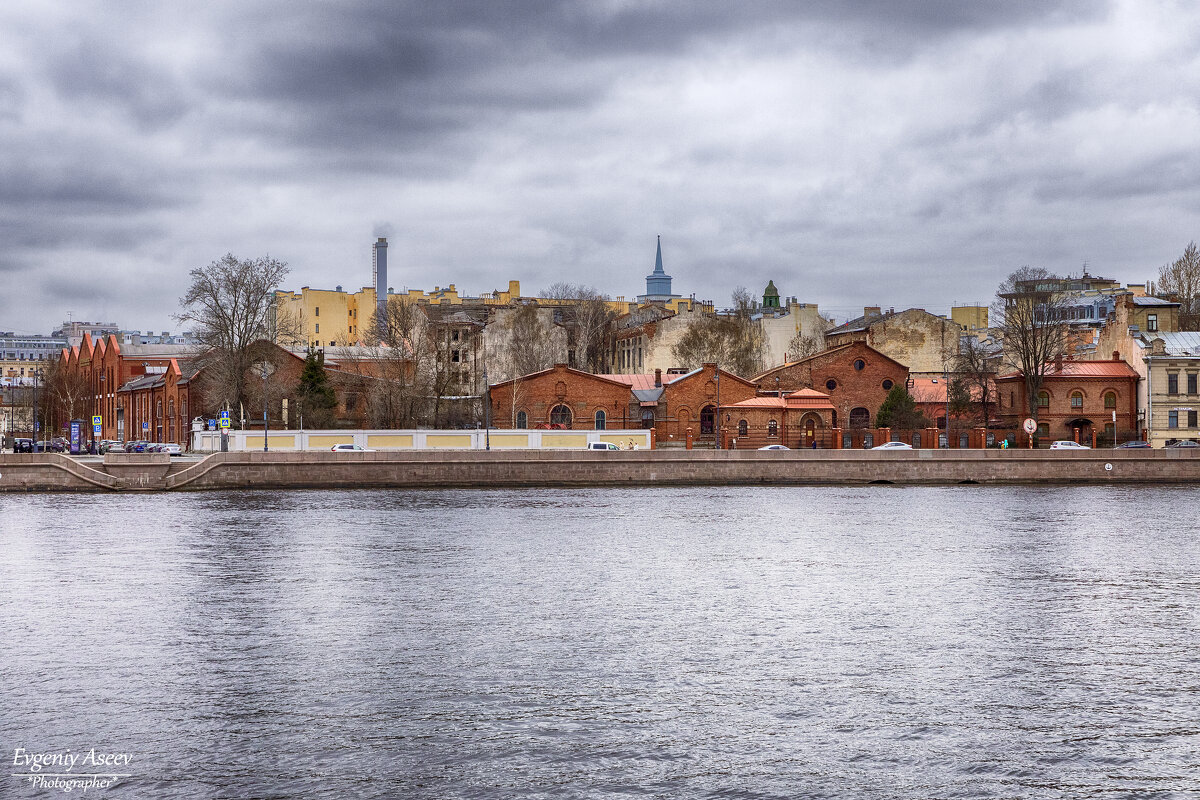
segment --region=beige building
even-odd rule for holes
[[[1200,442],[1200,344],[1200,332],[1159,333],[1150,340],[1144,352],[1143,360],[1148,377],[1149,404],[1146,410],[1147,439],[1153,447],[1162,447],[1181,440]]]
[[[791,298],[784,308],[778,309],[765,308],[758,320],[763,341],[763,370],[797,360],[826,348],[825,333],[832,323],[820,315],[817,304],[800,303]]]
[[[914,377],[932,377],[942,375],[959,352],[959,344],[964,331],[963,326],[949,319],[929,313],[922,309],[910,309],[900,312],[884,311],[879,307],[866,307],[863,316],[825,332],[825,340],[828,347],[836,347],[856,341],[861,341],[892,359],[907,366]]]

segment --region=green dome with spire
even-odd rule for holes
[[[779,294],[772,280],[770,280],[764,292],[762,304],[764,308],[780,308],[780,299]]]

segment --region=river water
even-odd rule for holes
[[[60,797],[60,788],[29,780],[28,753],[117,754],[102,770],[128,776],[88,797],[187,798],[515,797],[952,798],[1200,797],[1200,503],[1194,488],[869,487],[507,491],[400,491],[0,496],[0,744],[8,761],[0,797]],[[69,774],[102,772],[81,762]]]

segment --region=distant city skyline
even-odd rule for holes
[[[0,276],[0,330],[47,334],[64,320],[112,321],[126,329],[170,331],[191,270],[231,253],[246,258],[269,254],[292,267],[287,289],[367,286],[375,237],[388,236],[390,286],[427,289],[452,283],[472,296],[519,280],[526,295],[563,280],[632,299],[643,291],[659,234],[674,293],[727,303],[737,285],[758,296],[768,283],[842,321],[873,305],[945,312],[951,305],[986,304],[1005,275],[1024,264],[1143,283],[1200,235],[1200,9],[1167,2],[1026,1],[989,5],[945,0],[839,3],[382,3],[354,0],[328,5],[135,3],[80,6],[27,0],[0,7]]]

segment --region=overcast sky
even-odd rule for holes
[[[390,282],[396,289],[455,285],[473,295],[519,279],[526,294],[563,279],[631,298],[644,290],[658,233],[675,292],[725,303],[738,284],[759,295],[767,282],[844,320],[869,304],[946,311],[951,304],[987,303],[1005,274],[1024,264],[1135,281],[1150,279],[1200,233],[1200,4],[1193,2],[891,0],[784,2],[395,2],[113,2],[5,0],[0,9],[0,329],[45,333],[67,318],[117,322],[122,328],[170,330],[191,270],[231,252],[244,258],[267,254],[290,263],[290,288],[357,288],[371,281],[371,245],[376,235],[389,236]]]

